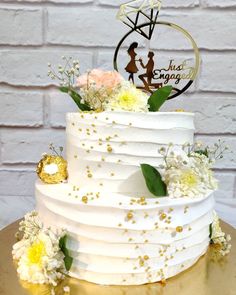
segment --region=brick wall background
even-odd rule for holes
[[[0,7],[0,152],[0,228],[8,224],[33,208],[34,204],[34,196],[35,164],[46,150],[50,142],[61,145],[65,140],[64,128],[65,124],[65,112],[77,110],[70,98],[57,93],[47,75],[47,61],[58,64],[62,54],[79,57],[83,69],[101,66],[107,68],[112,66],[112,54],[117,43],[127,30],[115,17],[119,5],[125,1],[113,0],[0,0]],[[202,65],[200,74],[193,90],[181,98],[166,104],[165,109],[183,108],[196,113],[197,136],[207,142],[215,142],[219,137],[230,145],[231,150],[236,151],[236,32],[236,0],[163,0],[163,6],[160,19],[169,20],[183,26],[192,34],[201,50]],[[236,153],[230,153],[216,167],[217,176],[220,181],[220,188],[216,195],[218,211],[223,218],[236,226]],[[168,50],[175,49],[171,42],[166,44]]]

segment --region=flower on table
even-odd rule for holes
[[[66,246],[66,236],[64,231],[54,231],[49,228],[44,228],[42,222],[40,221],[37,213],[34,211],[27,214],[24,219],[20,224],[19,231],[22,231],[22,239],[13,245],[12,256],[13,254],[13,259],[17,261],[17,269],[20,279],[35,284],[48,284],[56,286],[58,281],[64,278],[64,276],[72,265],[72,259],[69,255]]]
[[[44,231],[46,232],[40,232],[35,238],[34,243],[25,243],[23,253],[18,261],[18,266],[17,271],[21,279],[29,282],[35,284],[48,284],[57,285],[57,281],[62,279],[64,277],[64,273],[66,273],[64,262],[64,255],[61,251],[59,247],[58,236],[51,232]],[[14,252],[14,250],[16,246],[12,248]]]
[[[220,226],[220,221],[218,216],[216,212],[214,210],[214,215],[213,222],[210,227],[210,234],[211,242],[215,247],[216,248],[218,253],[222,256],[229,254],[231,247],[230,243],[231,239],[230,235],[226,235],[222,230]]]

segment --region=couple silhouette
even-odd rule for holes
[[[148,57],[148,61],[146,65],[143,62],[142,58],[136,59],[137,55],[136,51],[134,50],[138,48],[138,44],[137,42],[133,42],[127,51],[130,57],[130,61],[126,67],[125,70],[129,73],[129,77],[128,80],[133,82],[134,84],[134,75],[138,73],[139,72],[139,68],[138,68],[136,63],[139,62],[141,67],[147,71],[145,73],[138,76],[141,81],[143,82],[144,86],[143,88],[147,90],[148,91],[150,91],[150,87],[152,84],[152,80],[154,76],[153,73],[155,63],[154,62],[154,52],[150,51],[149,50]]]

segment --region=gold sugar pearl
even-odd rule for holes
[[[92,178],[94,176],[90,173],[86,176],[88,176],[88,178]]]
[[[88,203],[88,197],[87,196],[83,196],[82,198],[82,202],[86,204]]]
[[[166,219],[167,215],[164,213],[163,212],[160,216],[161,221],[162,220]]]
[[[140,259],[139,262],[140,267],[143,267],[144,265],[144,260]]]
[[[130,220],[133,218],[133,213],[131,212],[130,211],[127,215],[127,219]]]
[[[149,256],[147,255],[145,255],[144,258],[144,260],[149,260]]]
[[[113,150],[111,146],[108,146],[107,149],[107,150],[110,154]]]
[[[176,228],[176,232],[180,233],[183,232],[183,227],[181,226],[177,226]]]

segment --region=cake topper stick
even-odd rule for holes
[[[191,35],[181,27],[173,23],[162,21],[157,21],[161,6],[161,0],[134,0],[122,5],[121,6],[117,16],[119,20],[120,20],[131,29],[120,41],[116,49],[114,57],[114,67],[116,71],[124,70],[129,75],[128,79],[140,89],[152,93],[156,90],[166,85],[170,85],[174,88],[169,98],[170,99],[174,98],[185,92],[193,83],[198,73],[200,65],[199,49]],[[157,50],[152,50],[148,49],[146,56],[138,56],[139,44],[140,40],[137,40],[137,34],[146,39],[151,41],[156,27],[160,28],[164,26],[167,31],[170,29],[179,33],[187,40],[193,52],[195,58],[189,59],[186,58],[181,62],[172,57],[167,61],[166,65],[160,65],[160,61],[163,64],[165,60],[159,58]],[[127,40],[130,43],[127,51],[128,60],[124,68],[118,66],[118,62],[122,48],[127,46]],[[122,52],[120,60],[124,63],[126,60]],[[131,43],[130,42],[130,37],[134,38]]]

